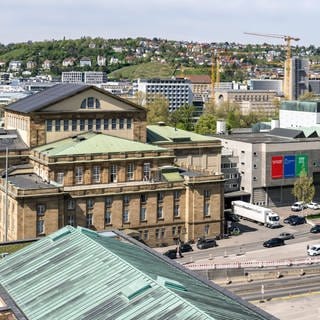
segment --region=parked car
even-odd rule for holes
[[[200,249],[205,249],[217,246],[216,241],[215,239],[204,239],[197,242],[197,248]]]
[[[193,250],[192,246],[188,243],[184,243],[180,245],[180,251],[182,252],[186,252],[193,251]]]
[[[279,238],[285,240],[294,239],[294,235],[292,233],[284,232],[282,233],[280,233],[278,237]]]
[[[316,209],[320,209],[320,205],[318,203],[311,201],[313,202],[308,203],[307,206],[308,208],[316,210]]]
[[[311,233],[320,233],[320,225],[314,225],[310,230]]]
[[[308,255],[312,256],[319,255],[320,253],[320,244],[318,244],[310,246],[307,250]]]
[[[293,226],[294,225],[298,225],[306,223],[305,217],[301,216],[297,216],[299,217],[294,218],[289,221],[289,224]]]
[[[292,220],[298,217],[298,215],[292,215],[288,216],[287,218],[285,218],[283,222],[287,224],[289,224],[291,220]]]
[[[177,253],[176,249],[171,249],[167,251],[162,254],[164,255],[171,259],[176,259],[177,257]]]
[[[301,211],[306,208],[306,204],[304,202],[300,201],[301,202],[296,202],[291,206],[291,210],[296,212],[297,211]]]
[[[268,240],[263,243],[264,248],[265,247],[269,247],[268,248],[270,247],[281,246],[285,244],[283,239],[279,238],[272,238]]]

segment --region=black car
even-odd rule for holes
[[[192,246],[188,243],[184,243],[180,245],[180,251],[182,252],[186,252],[193,251],[193,250]]]
[[[200,249],[205,249],[217,246],[216,241],[215,239],[203,239],[197,242],[197,248]]]
[[[292,215],[288,216],[287,218],[285,218],[283,222],[287,224],[289,224],[291,220],[298,218],[298,215]]]
[[[298,225],[306,223],[305,217],[299,216],[298,217],[291,219],[289,222],[290,225]]]
[[[175,249],[171,249],[162,254],[164,255],[171,259],[176,259],[177,257],[177,250]]]
[[[310,230],[311,233],[320,233],[320,225],[314,225]]]
[[[281,246],[285,244],[283,239],[279,238],[274,238],[270,239],[264,242],[263,245],[264,247],[268,247],[268,248],[270,247]]]

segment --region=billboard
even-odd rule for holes
[[[296,175],[295,166],[296,160],[294,155],[286,155],[288,156],[284,156],[284,178],[294,178]]]
[[[296,155],[296,176],[299,177],[303,171],[307,176],[308,172],[308,156],[306,155]]]
[[[279,179],[283,177],[283,156],[272,156],[271,163],[271,173],[272,179]]]

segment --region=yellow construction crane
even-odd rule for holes
[[[285,66],[284,87],[284,92],[285,96],[288,96],[289,92],[290,80],[290,69],[291,49],[291,41],[299,41],[300,39],[301,38],[293,37],[288,35],[272,34],[263,34],[257,33],[243,32],[246,34],[258,36],[266,37],[283,39],[286,43],[286,57]]]
[[[220,60],[221,58],[217,50],[214,50],[212,56],[211,75],[211,82],[212,90],[211,94],[213,102],[215,98],[215,96],[214,98],[215,90],[215,85],[218,85],[220,82]]]

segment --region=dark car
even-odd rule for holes
[[[298,217],[291,219],[289,222],[290,225],[298,225],[306,223],[305,217],[299,216]]]
[[[217,246],[216,241],[215,239],[204,239],[197,242],[197,248],[200,249],[205,249]]]
[[[264,242],[263,245],[264,247],[268,247],[268,248],[270,247],[281,246],[285,244],[283,239],[279,238],[274,238],[270,239]]]
[[[162,254],[164,255],[171,259],[176,259],[177,257],[177,250],[175,249],[171,249],[167,251]]]
[[[294,219],[298,218],[298,215],[292,215],[288,216],[287,218],[285,218],[283,222],[287,224],[290,223],[291,220]]]
[[[184,243],[180,245],[180,251],[182,252],[186,252],[193,251],[193,250],[192,246],[188,243]]]
[[[310,230],[311,233],[320,233],[320,225],[314,225]]]

